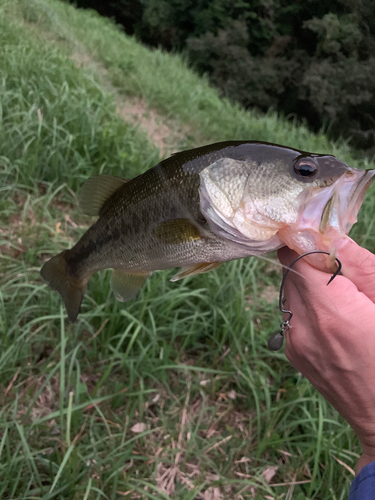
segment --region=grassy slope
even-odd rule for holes
[[[217,271],[175,284],[168,283],[171,272],[155,273],[137,299],[123,307],[110,292],[107,272],[92,278],[78,323],[68,326],[59,298],[42,283],[37,272],[45,258],[71,245],[86,228],[89,221],[78,213],[75,193],[87,176],[103,171],[130,177],[157,163],[158,153],[142,133],[123,122],[115,113],[116,97],[138,96],[188,130],[184,146],[228,139],[260,139],[318,152],[332,152],[354,165],[347,147],[330,144],[324,136],[314,136],[303,128],[279,120],[273,115],[255,116],[219,98],[206,81],[191,73],[179,57],[147,50],[93,13],[81,12],[55,0],[0,0],[0,191],[0,278],[2,287],[0,294],[0,498],[169,498],[168,491],[174,499],[242,498],[345,499],[352,476],[336,459],[353,467],[359,450],[349,428],[303,378],[299,377],[281,354],[272,354],[264,347],[267,336],[276,329],[280,320],[273,291],[281,277],[278,269],[257,259],[229,263]],[[368,196],[355,232],[357,240],[374,250],[375,244],[371,234],[372,196]],[[306,482],[298,485],[270,486],[263,471],[278,466],[271,483]],[[77,53],[94,63],[90,68],[76,68]]]

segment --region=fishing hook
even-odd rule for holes
[[[281,330],[271,335],[268,341],[268,348],[273,351],[277,351],[282,347],[284,339],[284,335],[290,328],[290,322],[293,316],[293,312],[289,310],[283,308],[284,299],[283,295],[285,283],[287,277],[292,267],[301,259],[311,254],[315,254],[317,253],[330,255],[330,252],[326,251],[317,251],[310,251],[299,256],[291,263],[285,273],[284,273],[280,288],[279,297],[279,309],[283,314],[287,314],[290,316],[280,324]],[[339,273],[341,271],[342,265],[341,261],[336,257],[335,257],[338,267],[334,274],[332,275],[327,284],[327,287]]]

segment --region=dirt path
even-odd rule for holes
[[[159,149],[161,157],[169,156],[173,152],[186,148],[186,138],[189,134],[189,128],[175,120],[165,117],[155,109],[151,108],[145,100],[135,97],[124,96],[119,88],[113,85],[107,69],[94,55],[87,51],[86,47],[75,37],[69,28],[64,23],[60,23],[56,26],[54,31],[45,30],[43,23],[36,25],[25,19],[23,21],[24,26],[35,32],[35,35],[40,37],[43,32],[43,37],[56,43],[60,33],[67,39],[73,48],[71,53],[68,57],[73,60],[77,67],[89,68],[93,70],[105,90],[113,96],[116,106],[116,113],[125,121],[133,126],[137,126],[146,133],[149,140]],[[46,10],[45,14],[51,21],[56,22],[56,19],[52,19],[50,12]]]
[[[188,132],[187,126],[183,126],[172,120],[166,118],[157,111],[149,107],[146,101],[135,97],[125,97],[121,95],[119,91],[111,82],[107,70],[104,65],[97,61],[92,57],[83,49],[75,52],[70,56],[77,66],[92,68],[99,78],[104,88],[113,95],[116,105],[116,113],[125,121],[133,126],[137,126],[147,134],[149,140],[154,143],[159,150],[162,157],[168,156],[173,152],[183,149],[182,144]]]

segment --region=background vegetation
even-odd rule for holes
[[[78,322],[69,326],[60,298],[42,282],[38,270],[49,257],[73,245],[91,221],[79,213],[76,193],[86,177],[103,171],[130,178],[157,163],[160,153],[221,140],[250,138],[280,143],[315,152],[333,153],[355,167],[375,166],[354,160],[346,144],[329,142],[326,137],[280,119],[272,113],[262,116],[246,111],[224,99],[203,79],[190,71],[179,57],[156,50],[150,51],[93,12],[81,11],[56,0],[0,0],[0,314],[0,497],[6,499],[212,499],[344,500],[347,495],[359,449],[351,429],[289,364],[282,353],[271,353],[265,348],[267,337],[278,327],[277,294],[281,273],[276,265],[254,258],[228,263],[219,270],[174,284],[168,281],[175,271],[155,273],[137,298],[125,306],[117,302],[109,288],[109,275],[104,271],[91,279]],[[367,196],[353,235],[360,243],[374,251],[374,189]],[[152,134],[147,127],[154,121],[156,125]]]
[[[352,145],[365,150],[369,156],[374,154],[375,83],[372,76],[375,72],[375,3],[371,0],[335,0],[328,2],[317,0],[294,2],[279,0],[199,0],[113,0],[109,2],[98,0],[73,0],[80,7],[92,7],[104,15],[113,17],[124,26],[127,33],[136,35],[139,40],[152,46],[185,53],[191,63],[202,73],[208,73],[211,82],[224,95],[248,108],[255,108],[266,112],[270,107],[286,116],[306,120],[312,130],[317,131],[324,127],[331,137],[351,138]]]

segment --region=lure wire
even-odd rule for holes
[[[268,346],[270,350],[275,351],[279,350],[282,346],[284,341],[284,335],[290,328],[290,322],[293,316],[293,311],[283,308],[283,304],[285,300],[283,295],[286,279],[293,266],[301,259],[309,255],[318,253],[321,254],[332,255],[327,251],[323,251],[317,250],[307,252],[297,257],[289,266],[283,276],[280,288],[279,297],[279,310],[284,314],[289,314],[288,318],[280,324],[280,331],[275,333],[271,335],[268,341]],[[339,274],[342,268],[342,264],[340,260],[335,256],[335,261],[337,262],[338,268],[328,281],[327,286],[332,282],[335,277]]]

